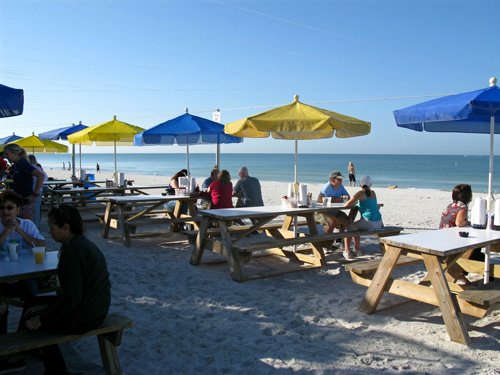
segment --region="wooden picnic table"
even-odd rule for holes
[[[44,277],[45,276],[49,276],[57,273],[58,257],[58,251],[50,251],[46,253],[46,257],[43,264],[36,264],[33,255],[28,255],[20,254],[17,261],[6,261],[5,258],[0,260],[0,282],[10,282],[18,280]]]
[[[159,208],[171,201],[176,201],[176,205],[173,211],[166,211],[162,210],[166,217],[163,221],[170,224],[173,231],[177,223],[191,223],[197,228],[196,218],[197,212],[196,203],[199,198],[181,195],[135,195],[133,196],[110,196],[99,198],[99,201],[106,202],[106,207],[103,219],[104,225],[102,233],[103,238],[108,238],[110,228],[113,227],[120,229],[123,242],[128,248],[131,244],[131,228],[138,219],[145,218]],[[182,214],[181,210],[184,203],[188,206],[188,214]],[[112,225],[115,220],[116,225]]]
[[[86,184],[92,184],[97,186],[99,184],[105,184],[107,180],[88,180],[82,181],[78,180],[74,180],[68,179],[70,180],[49,180],[44,182],[43,185],[49,188],[54,189],[60,189],[68,185],[75,186],[83,186]]]
[[[243,274],[240,260],[241,256],[240,248],[251,251],[252,246],[239,246],[239,241],[248,238],[250,234],[264,227],[269,223],[280,216],[285,217],[280,228],[264,229],[271,238],[265,245],[255,243],[254,248],[261,251],[260,247],[264,247],[267,252],[286,257],[290,260],[301,263],[308,268],[325,266],[325,258],[322,244],[323,236],[319,238],[314,214],[319,213],[351,208],[342,203],[334,203],[329,206],[321,206],[302,208],[287,208],[279,206],[246,207],[222,209],[199,210],[198,212],[201,216],[200,228],[195,243],[191,259],[191,265],[200,265],[205,248],[223,253],[227,259],[232,279],[238,281],[248,280],[252,277]],[[304,217],[311,238],[296,238],[291,228],[296,217]],[[253,224],[245,231],[232,232],[228,229],[233,221],[247,218],[252,220]],[[310,243],[311,254],[283,250],[284,247],[305,243]],[[220,230],[220,237],[209,237],[209,226],[215,222]]]
[[[371,314],[375,312],[384,292],[388,292],[433,305],[439,306],[451,341],[469,345],[470,339],[461,313],[480,317],[484,316],[492,303],[496,303],[499,299],[500,291],[494,290],[489,294],[482,290],[468,290],[469,286],[459,285],[456,281],[457,272],[467,269],[460,261],[467,257],[475,248],[492,246],[500,243],[500,231],[460,228],[456,227],[432,231],[428,231],[404,235],[391,236],[380,239],[381,244],[385,247],[385,253],[374,274],[365,276],[351,272],[354,281],[369,287],[358,310]],[[428,274],[429,281],[419,284],[399,279],[392,279],[391,274],[401,259],[408,256],[422,259]],[[469,237],[465,238],[459,236],[459,231],[469,231]],[[481,301],[473,296],[477,291],[481,296]],[[493,276],[498,274],[497,269],[493,268]]]
[[[50,208],[57,204],[66,203],[84,206],[88,203],[94,202],[97,197],[108,195],[114,196],[119,195],[123,196],[128,195],[148,195],[146,191],[156,189],[156,190],[165,189],[169,186],[167,185],[151,185],[147,186],[139,185],[129,185],[125,186],[100,187],[98,186],[85,188],[81,187],[62,189],[49,189],[48,193],[50,197]]]

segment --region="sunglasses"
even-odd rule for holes
[[[18,207],[12,206],[0,206],[0,211],[5,210],[11,211],[15,209],[16,208]]]

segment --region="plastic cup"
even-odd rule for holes
[[[323,205],[325,206],[329,206],[331,202],[331,197],[323,197]]]
[[[34,247],[33,249],[33,253],[36,265],[37,264],[43,264],[45,259],[45,247]]]
[[[18,254],[17,250],[18,244],[16,243],[10,243],[8,244],[9,250],[9,258],[12,260],[17,260],[18,258]]]

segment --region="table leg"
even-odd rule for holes
[[[470,338],[467,332],[463,318],[456,299],[456,296],[452,294],[448,285],[445,275],[438,257],[430,254],[421,254],[425,265],[440,307],[441,312],[450,338],[453,341],[467,345],[470,343]]]
[[[200,224],[200,228],[198,232],[194,248],[190,260],[190,264],[197,265],[201,263],[201,261],[205,247],[207,236],[207,232],[210,220],[206,217],[202,217],[201,223]]]
[[[131,244],[130,235],[129,229],[125,219],[124,209],[123,205],[119,204],[116,205],[117,209],[117,213],[119,226],[121,230],[122,238],[123,242],[126,247],[130,247]]]
[[[311,244],[313,251],[314,256],[318,259],[321,265],[321,266],[325,266],[326,262],[324,253],[322,243],[311,243]],[[319,234],[318,233],[315,219],[314,218],[314,214],[310,214],[312,215],[306,215],[306,219],[309,231],[311,236]]]
[[[107,202],[106,205],[106,207],[104,215],[104,226],[102,234],[103,239],[104,238],[108,238],[110,228],[111,218],[112,208],[112,204],[111,202]]]
[[[365,295],[363,300],[360,305],[359,310],[369,314],[373,313],[376,309],[380,301],[385,289],[387,283],[401,253],[403,249],[385,245],[386,251]]]
[[[219,220],[218,223],[220,229],[221,237],[222,244],[225,249],[227,256],[227,260],[230,268],[230,272],[232,279],[238,281],[242,281],[241,267],[239,261],[238,255],[236,250],[232,247],[232,243],[231,239],[226,222],[222,220]]]

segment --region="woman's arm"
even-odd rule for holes
[[[462,209],[458,212],[455,221],[455,225],[458,227],[462,227],[471,225],[470,224],[470,223],[467,219],[467,209],[463,208],[465,209]]]
[[[36,182],[35,186],[33,190],[33,196],[37,197],[40,193],[41,194],[43,182],[44,182],[44,173],[37,169],[34,169],[32,172],[32,176],[36,178]]]
[[[174,177],[172,177],[170,181],[170,186],[173,188],[178,189],[179,187],[178,183],[178,179]]]

